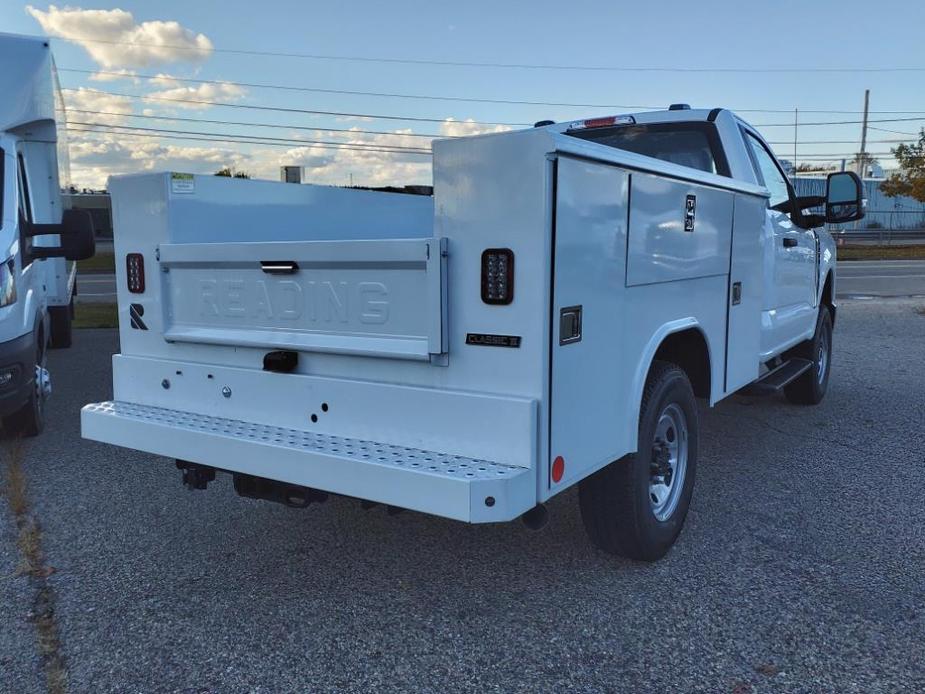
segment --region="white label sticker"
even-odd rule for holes
[[[176,194],[191,193],[195,193],[195,184],[193,175],[184,173],[171,173],[171,191]]]

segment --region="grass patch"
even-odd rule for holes
[[[83,260],[77,261],[78,272],[91,273],[115,273],[114,253],[110,252],[97,252],[93,257]]]
[[[67,669],[63,654],[59,632],[55,619],[55,598],[53,590],[46,578],[55,570],[46,564],[42,546],[42,533],[40,525],[32,510],[28,495],[28,487],[23,465],[25,457],[22,441],[14,438],[7,446],[2,457],[2,465],[5,469],[3,491],[13,514],[17,534],[16,543],[20,556],[19,573],[30,577],[30,584],[34,591],[33,603],[30,616],[36,634],[37,650],[43,665],[46,689],[51,694],[67,694]]]
[[[925,245],[891,246],[846,245],[837,247],[837,260],[884,260],[925,259]]]
[[[118,312],[117,305],[113,303],[77,303],[75,306],[75,315],[72,324],[73,328],[118,328]]]

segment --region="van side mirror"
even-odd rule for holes
[[[44,246],[32,246],[31,256],[36,259],[62,257],[68,260],[82,260],[92,257],[95,253],[95,239],[93,222],[89,212],[85,210],[69,209],[63,212],[61,224],[32,224],[29,231],[30,237],[55,234],[60,236],[60,245],[48,247]]]
[[[825,202],[825,222],[830,223],[842,223],[860,220],[865,216],[866,200],[863,196],[864,192],[862,181],[854,172],[839,172],[828,175]]]

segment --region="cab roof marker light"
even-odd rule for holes
[[[635,117],[627,115],[622,115],[618,116],[610,116],[587,119],[579,121],[572,121],[566,131],[570,131],[604,127],[609,127],[617,125],[631,125],[636,123]]]

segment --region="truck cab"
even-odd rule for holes
[[[761,135],[728,110],[672,110],[552,123],[521,131],[434,141],[434,196],[426,197],[168,173],[113,177],[109,184],[113,200],[121,354],[113,356],[114,399],[86,405],[81,414],[83,437],[173,458],[187,487],[204,490],[220,472],[229,473],[238,494],[302,507],[334,494],[478,524],[522,518],[532,528],[544,524],[548,500],[576,484],[585,526],[594,544],[609,552],[649,561],[665,555],[681,532],[695,481],[699,431],[696,398],[712,405],[746,388],[811,406],[823,398],[831,369],[835,248],[821,224],[863,216],[860,181],[852,174],[833,174],[826,198],[797,198]]]
[[[62,108],[52,57],[46,40],[0,34],[0,57],[4,65],[16,66],[0,75],[0,92],[4,95],[0,109],[0,182],[2,186],[0,240],[0,416],[8,432],[35,436],[44,426],[44,403],[51,390],[51,377],[47,369],[46,348],[70,346],[76,265],[72,261],[94,254],[93,226],[83,212],[62,209],[59,180],[59,141],[56,124]]]
[[[606,118],[548,126],[559,132],[765,188],[769,193],[766,215],[761,234],[761,271],[753,276],[762,277],[761,296],[761,359],[766,362],[805,339],[815,327],[816,310],[820,302],[827,303],[834,313],[834,281],[835,245],[820,216],[801,214],[807,207],[821,205],[821,199],[798,199],[789,180],[771,148],[757,130],[728,109],[693,109],[678,103],[668,111],[633,114],[631,124],[623,123],[617,117],[611,126]],[[851,178],[846,172],[838,179]]]

